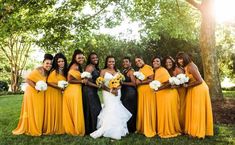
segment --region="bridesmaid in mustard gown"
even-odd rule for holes
[[[137,90],[138,94],[137,107],[137,122],[136,129],[138,133],[142,133],[143,134],[147,137],[154,137],[156,134],[156,99],[154,91],[150,88],[149,83],[153,80],[154,74],[152,67],[144,63],[143,59],[140,57],[136,57],[135,60],[136,65],[139,69],[139,71],[143,73],[145,77],[146,78],[142,81],[138,79],[136,79]]]
[[[185,101],[186,93],[186,89],[184,87],[180,86],[171,86],[176,88],[177,88],[177,89],[179,96],[180,100],[179,107],[180,111],[179,109],[179,118],[180,124],[182,131],[184,130],[185,120],[185,108],[186,104]],[[178,65],[177,65],[175,61],[171,56],[168,56],[164,58],[163,63],[163,67],[165,67],[168,71],[171,77],[175,77],[179,74],[183,74],[185,73],[183,68],[182,68]]]
[[[45,91],[39,91],[35,89],[35,86],[38,81],[42,81],[46,82],[46,78],[50,69],[51,69],[53,56],[50,54],[45,54],[43,62],[43,66],[37,68],[30,73],[26,80],[26,81],[28,85],[25,91],[22,104],[21,112],[17,128],[11,132],[15,135],[17,135],[24,134],[34,136],[38,136],[42,135],[43,122],[44,112],[44,103]]]
[[[169,88],[171,87],[168,81],[170,77],[170,75],[167,70],[163,67],[161,65],[161,58],[159,57],[154,57],[152,61],[152,63],[154,70],[155,74],[154,79],[158,81],[163,85],[157,90],[156,94],[157,110],[157,129],[158,135],[162,138],[166,138],[175,137],[181,134],[181,130],[179,122],[179,111],[178,107],[179,103],[179,96],[176,88]]]
[[[62,119],[62,107],[63,93],[62,95],[63,88],[58,87],[58,82],[61,81],[66,81],[67,71],[67,60],[65,56],[61,53],[57,53],[54,57],[52,68],[50,73],[47,79],[48,87],[47,92],[46,90],[45,105],[45,111],[43,129],[43,134],[62,134],[64,133],[64,129]]]
[[[207,85],[201,76],[196,65],[193,63],[189,55],[185,53],[182,53],[182,54],[178,56],[178,62],[181,66],[185,67],[185,71],[186,75],[190,78],[189,83],[184,85],[185,88],[187,88],[186,101],[186,106],[185,127],[185,133],[190,135],[191,136],[200,138],[204,138],[206,136],[213,136],[214,132],[213,131],[213,117],[212,112],[211,101],[209,93],[209,89]]]
[[[65,132],[68,134],[76,136],[78,135],[80,136],[84,136],[85,132],[84,114],[83,111],[82,90],[82,84],[86,84],[87,80],[86,79],[82,80],[81,78],[82,68],[81,66],[84,62],[84,56],[81,50],[75,50],[70,64],[68,70],[68,75],[67,79],[69,83],[68,87],[65,89],[63,97],[63,121]]]

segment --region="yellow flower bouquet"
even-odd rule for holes
[[[116,78],[111,79],[109,82],[109,88],[111,89],[115,89],[119,87],[120,85],[120,79],[116,77]]]
[[[125,76],[120,73],[118,73],[118,75],[116,77],[109,81],[109,87],[110,89],[114,89],[118,88],[121,84],[121,82],[125,80]]]
[[[121,82],[125,80],[125,76],[123,74],[119,73],[118,74],[116,78],[117,80]]]
[[[104,82],[104,78],[102,77],[98,77],[96,80],[96,84],[99,86],[101,86]]]

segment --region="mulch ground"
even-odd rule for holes
[[[212,103],[213,110],[214,120],[215,123],[224,124],[235,124],[235,99],[225,99],[223,100],[213,100]]]

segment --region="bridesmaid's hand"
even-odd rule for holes
[[[171,85],[172,90],[173,89],[181,87],[176,85]]]
[[[81,83],[86,85],[88,81],[88,79],[84,79],[81,81],[83,82]]]
[[[183,84],[183,87],[188,88],[190,86],[187,84]]]
[[[154,93],[158,92],[160,90],[158,89],[159,90],[154,90]]]
[[[139,85],[141,85],[141,81],[138,79],[137,78],[136,83],[137,87]]]

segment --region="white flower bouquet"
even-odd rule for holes
[[[63,89],[67,87],[68,86],[68,82],[63,80],[59,81],[58,82],[58,87],[59,87]]]
[[[20,86],[21,90],[25,92],[28,85],[28,83],[22,83]]]
[[[43,91],[47,90],[47,83],[41,80],[42,81],[38,81],[36,84],[35,89],[39,91]]]
[[[133,75],[138,79],[142,81],[145,79],[145,75],[141,72],[137,71],[138,72],[134,72]]]
[[[172,85],[178,85],[176,86],[181,85],[186,83],[190,80],[189,79],[185,74],[180,74],[175,77],[171,77],[169,80],[169,83]]]
[[[88,78],[86,79],[92,78],[92,77],[91,73],[85,71],[85,73],[84,71],[81,75],[81,78]]]
[[[158,89],[161,85],[161,83],[159,81],[155,80],[149,83],[150,88],[156,90],[154,91],[158,90]]]
[[[180,80],[176,77],[173,77],[169,78],[169,83],[172,85],[180,85],[181,84]]]
[[[178,74],[176,77],[180,80],[180,84],[183,84],[188,83],[189,79],[190,78],[185,75],[187,74]]]

